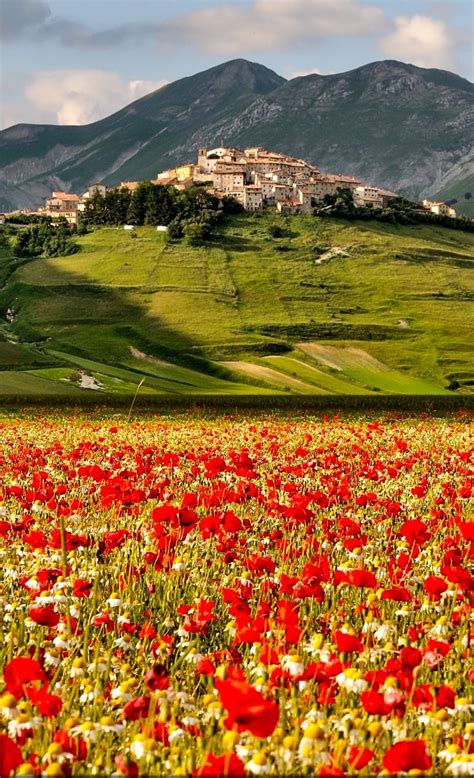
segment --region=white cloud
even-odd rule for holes
[[[89,68],[88,70],[61,70],[43,71],[34,75],[25,90],[25,95],[33,107],[41,113],[42,121],[55,121],[60,124],[84,125],[104,117],[123,107],[128,103],[164,85],[167,81],[134,80],[126,82],[117,73]]]
[[[381,38],[379,42],[379,49],[388,57],[406,61],[421,67],[452,68],[454,59],[453,50],[454,40],[452,34],[444,22],[427,16],[417,15],[411,17],[401,16],[395,17],[395,29],[389,34]]]
[[[248,52],[278,49],[317,39],[349,36],[370,35],[386,29],[387,19],[384,11],[372,5],[362,3],[356,0],[281,0],[252,0],[251,4],[243,6],[230,3],[196,11],[163,22],[158,31],[160,41],[172,40],[174,44],[183,42],[200,47],[204,51],[222,55],[242,55]]]

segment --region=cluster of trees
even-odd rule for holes
[[[231,198],[224,198],[223,204],[202,186],[194,186],[180,192],[173,187],[144,181],[132,192],[125,188],[108,190],[103,196],[100,192],[95,192],[87,203],[81,219],[82,225],[116,225],[131,224],[136,226],[147,225],[168,225],[168,240],[178,240],[184,237],[192,244],[198,244],[210,238],[216,225],[225,213],[234,212],[242,207]]]
[[[31,224],[26,229],[22,229],[18,232],[14,249],[14,255],[21,257],[30,257],[42,255],[49,257],[53,257],[70,255],[77,252],[81,249],[72,239],[71,229],[65,220],[60,220],[56,223],[44,220],[41,223]]]
[[[108,190],[103,196],[100,192],[95,192],[87,203],[81,220],[84,225],[114,225],[131,224],[136,226],[147,225],[168,225],[168,234],[171,239],[179,239],[185,236],[192,242],[208,239],[212,233],[212,229],[221,217],[223,212],[235,211],[235,205],[226,197],[223,205],[202,186],[194,186],[180,192],[173,187],[144,181],[132,192],[125,188]]]
[[[370,207],[356,206],[353,201],[352,194],[348,189],[339,188],[335,194],[326,195],[321,203],[316,204],[313,213],[318,216],[329,216],[353,220],[375,220],[394,224],[411,225],[422,223],[435,224],[446,227],[468,231],[474,231],[474,221],[464,218],[455,218],[434,214],[421,208],[418,204],[403,197],[397,197],[390,200],[388,206],[382,209]]]

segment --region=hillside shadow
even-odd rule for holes
[[[60,352],[113,367],[121,367],[137,375],[137,382],[145,375],[152,377],[152,359],[161,360],[202,373],[214,378],[235,381],[235,377],[226,369],[192,353],[193,346],[200,345],[182,331],[147,310],[145,300],[149,292],[149,285],[129,286],[110,286],[93,280],[88,276],[75,270],[74,263],[84,254],[80,253],[66,257],[60,257],[61,265],[55,264],[55,259],[35,258],[30,263],[47,262],[54,266],[54,279],[51,285],[44,286],[27,277],[18,277],[17,266],[0,290],[0,308],[4,319],[7,309],[15,310],[15,317],[7,326],[20,343],[35,349],[51,367],[58,367],[61,361],[50,352]],[[130,294],[142,291],[144,300],[143,305],[130,300]],[[20,364],[17,369],[31,369],[31,364]],[[143,372],[136,363],[143,358]],[[209,290],[204,293],[214,297],[216,292]],[[64,269],[65,259],[71,271]],[[205,316],[205,301],[201,307]],[[0,371],[7,366],[0,365]]]

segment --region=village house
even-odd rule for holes
[[[423,208],[437,215],[446,216],[453,218],[457,218],[456,210],[450,206],[443,202],[432,201],[428,200],[423,200],[422,203]]]
[[[353,193],[354,204],[357,206],[379,208],[385,208],[389,204],[390,200],[399,196],[395,193],[372,186],[357,186]]]
[[[52,192],[52,196],[46,199],[45,207],[41,211],[42,215],[53,218],[64,217],[69,224],[77,225],[78,219],[78,207],[82,199],[76,194],[61,192]]]
[[[216,189],[225,193],[235,190],[243,189],[246,179],[246,172],[244,166],[240,165],[237,163],[222,163],[217,167],[215,167],[210,175]]]
[[[244,187],[244,191],[243,202],[243,206],[245,210],[252,211],[261,210],[263,206],[263,199],[262,190],[260,186],[251,184]]]

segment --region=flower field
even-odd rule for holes
[[[395,415],[334,417],[185,413],[140,417],[128,423],[122,416],[50,415],[19,419],[5,415],[0,426],[0,620],[0,776],[141,775],[474,775],[474,671],[471,608],[474,602],[474,520],[471,513],[472,435],[466,418],[399,417]]]

